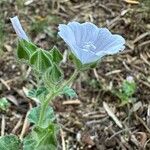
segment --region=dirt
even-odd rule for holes
[[[58,26],[59,23],[66,23],[73,20],[81,22],[91,21],[100,27],[108,27],[112,32],[120,34],[126,39],[126,49],[120,54],[103,58],[101,62],[96,69],[92,69],[81,74],[73,85],[73,88],[77,91],[79,104],[65,105],[62,103],[70,99],[64,97],[58,98],[54,101],[53,105],[55,109],[59,123],[62,127],[62,132],[60,133],[59,144],[61,148],[62,146],[61,136],[64,138],[67,149],[68,150],[134,150],[150,149],[150,130],[149,113],[150,107],[149,103],[150,97],[150,33],[149,34],[150,28],[150,5],[149,0],[139,1],[139,4],[133,4],[129,1],[117,0],[63,0],[59,1],[55,0],[51,1],[45,0],[40,1],[36,0],[27,5],[21,1],[8,0],[0,1],[0,12],[5,23],[5,28],[4,33],[5,37],[0,62],[0,97],[6,97],[11,96],[10,99],[11,106],[7,112],[1,112],[0,117],[4,116],[5,120],[5,134],[15,133],[16,135],[20,136],[25,121],[25,117],[30,107],[34,107],[36,104],[32,101],[26,98],[23,93],[23,87],[32,87],[34,84],[34,79],[30,73],[27,78],[24,78],[28,69],[22,64],[17,62],[15,58],[15,51],[17,42],[17,38],[10,23],[9,18],[15,15],[18,15],[25,29],[35,43],[45,49],[50,49],[55,43],[63,53],[67,48],[63,41],[57,36]],[[120,100],[110,91],[105,88],[113,84],[114,88],[119,86],[122,82],[129,75],[133,76],[137,85],[137,89],[134,96],[136,103],[127,105],[120,107]],[[123,129],[119,127],[108,114],[103,106],[103,102],[106,102],[113,111],[123,125]],[[62,65],[67,77],[73,68],[72,63],[67,63]],[[13,130],[21,118],[20,125],[16,131]],[[29,132],[31,126],[27,126],[25,134]],[[137,109],[132,111],[135,105]]]

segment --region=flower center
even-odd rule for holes
[[[84,42],[82,48],[84,51],[90,51],[94,52],[96,48],[96,47],[93,43],[89,41],[90,42]]]

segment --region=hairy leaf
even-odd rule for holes
[[[65,88],[64,86],[63,92],[65,95],[70,97],[71,98],[77,97],[77,95],[75,91],[71,88],[67,86]]]
[[[30,122],[35,124],[36,126],[40,126],[42,128],[47,128],[49,124],[53,122],[55,119],[55,117],[54,112],[52,107],[47,107],[46,111],[44,112],[44,116],[42,117],[44,117],[41,124],[40,125],[38,124],[39,122],[41,107],[40,105],[39,107],[35,107],[31,109],[28,115],[28,118]]]
[[[44,87],[40,87],[36,89],[33,89],[29,91],[27,96],[30,98],[35,98],[40,100],[38,101],[40,101],[44,100],[47,94],[48,94],[48,90]]]
[[[36,51],[37,47],[37,46],[30,42],[25,40],[19,40],[18,43],[17,51],[17,55],[19,59],[23,59],[29,61],[30,58],[32,54]]]
[[[56,85],[61,82],[63,78],[63,74],[60,68],[55,64],[45,72],[43,79],[46,86],[50,88],[54,87]]]
[[[21,150],[20,147],[20,141],[17,136],[13,135],[5,135],[7,136],[0,137],[0,150]]]
[[[53,63],[54,62],[57,64],[61,63],[60,62],[63,58],[62,54],[60,52],[56,46],[54,46],[51,51],[51,55],[53,59]]]
[[[51,61],[52,59],[50,53],[46,51],[39,48],[38,50],[37,48],[37,52],[36,50],[32,55],[30,59],[30,63],[37,71],[41,73],[45,72],[48,68],[52,66],[52,61]]]
[[[58,131],[59,128],[58,127],[56,124],[52,124],[52,122],[48,127],[44,129],[39,127],[35,127],[30,135],[25,138],[23,144],[23,150],[57,150],[57,140],[56,138]]]

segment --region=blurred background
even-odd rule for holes
[[[121,34],[126,40],[126,49],[120,54],[103,58],[100,63],[96,68],[82,73],[73,85],[73,88],[77,91],[78,97],[77,103],[66,103],[70,99],[66,97],[60,97],[55,100],[53,104],[58,117],[58,121],[62,127],[62,131],[59,142],[61,148],[61,141],[62,133],[67,150],[85,150],[89,149],[94,150],[106,150],[121,149],[125,150],[130,149],[150,149],[150,92],[150,0],[63,0],[0,0],[0,100],[7,99],[10,105],[7,110],[0,110],[1,135],[13,133],[19,136],[22,132],[23,124],[26,128],[23,134],[27,134],[31,127],[26,122],[26,112],[37,103],[26,98],[24,92],[24,88],[30,89],[35,85],[34,78],[29,68],[22,64],[16,61],[15,53],[17,42],[17,37],[13,29],[9,19],[17,14],[24,28],[31,40],[39,46],[47,50],[51,49],[55,44],[67,59],[67,47],[63,41],[57,35],[59,23],[67,23],[74,20],[81,22],[91,22],[100,27],[106,27],[114,33]],[[119,89],[123,82],[128,76],[132,76],[136,84],[136,90],[133,96],[135,100],[126,105],[121,106],[121,100],[113,91]],[[120,129],[108,115],[103,106],[104,101],[109,105],[126,129]],[[66,78],[73,71],[73,64],[65,58],[62,65]]]

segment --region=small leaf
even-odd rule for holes
[[[123,102],[127,102],[128,104],[129,98],[129,97],[125,95],[125,94],[120,91],[114,91],[114,94]]]
[[[5,135],[7,136],[0,137],[0,150],[21,150],[20,145],[20,141],[17,136],[13,135]]]
[[[44,87],[38,87],[40,88],[30,90],[27,95],[29,98],[36,98],[40,100],[40,101],[44,100],[47,94],[48,94],[48,90]]]
[[[54,61],[57,65],[58,64],[62,61],[63,57],[62,55],[56,46],[54,46],[50,52],[53,59],[53,63]]]
[[[23,59],[29,61],[30,58],[32,54],[36,51],[37,47],[37,46],[30,42],[25,40],[19,40],[18,43],[17,52],[17,56],[19,59]]]
[[[56,124],[51,124],[46,128],[44,129],[39,127],[35,127],[30,135],[25,138],[23,142],[23,150],[56,150],[57,148],[57,138],[56,138],[58,131],[59,128],[58,127]]]
[[[71,88],[67,86],[65,88],[64,86],[63,92],[65,95],[70,97],[71,98],[77,97],[77,95],[75,91]]]
[[[52,61],[51,61],[52,59],[50,53],[46,51],[39,48],[38,50],[37,48],[37,52],[36,50],[32,55],[30,59],[30,63],[37,71],[42,73],[46,71],[48,68],[52,66]]]
[[[63,77],[64,77],[62,72],[60,68],[56,65],[55,64],[45,72],[43,79],[46,86],[50,88],[54,87],[56,85],[62,81]]]
[[[23,143],[23,150],[35,150],[36,140],[35,140],[33,136],[32,138],[32,132],[31,134],[24,138]]]
[[[122,106],[131,102],[133,103],[134,102],[130,100],[133,100],[132,95],[135,93],[136,89],[136,84],[133,79],[133,81],[124,80],[121,86],[118,90],[112,90],[113,94],[115,94],[121,101],[121,106]]]
[[[10,104],[6,98],[4,97],[0,99],[0,109],[5,111],[9,108]]]
[[[55,120],[55,117],[54,112],[52,107],[48,107],[44,113],[44,117],[42,121],[42,124],[39,125],[38,123],[39,123],[40,114],[41,108],[41,106],[33,108],[32,108],[29,113],[28,116],[28,118],[30,122],[35,124],[37,127],[37,125],[41,127],[42,128],[47,128],[49,124]]]
[[[126,96],[130,97],[134,94],[136,89],[136,85],[134,81],[132,82],[128,82],[126,79],[123,83],[122,87],[122,91]]]

